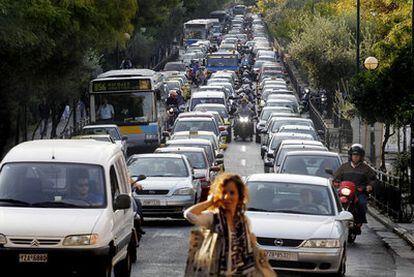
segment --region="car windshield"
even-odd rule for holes
[[[192,168],[197,169],[206,169],[208,166],[204,156],[202,152],[187,152],[181,151],[176,153],[181,154],[182,154],[186,156],[189,161]]]
[[[128,162],[128,168],[131,176],[135,176],[144,175],[147,177],[188,177],[189,175],[187,168],[183,159],[179,158],[155,157],[139,157],[135,158],[131,158]]]
[[[217,130],[216,130],[214,122],[211,120],[196,121],[192,121],[178,120],[175,125],[173,131],[173,133],[183,131],[197,130],[200,131],[206,131],[215,133],[217,136]]]
[[[206,153],[208,159],[210,163],[213,163],[214,160],[213,153],[214,150],[212,149],[211,145],[205,144],[198,144],[194,143],[194,144],[189,143],[185,144],[176,144],[172,143],[167,146],[174,147],[196,147],[204,149]]]
[[[207,107],[201,106],[196,106],[194,109],[194,111],[215,111],[219,113],[221,117],[226,118],[230,117],[229,116],[226,110],[225,111],[225,107],[217,107],[211,106]]]
[[[182,139],[204,139],[209,141],[213,144],[216,149],[218,146],[214,137],[209,135],[193,134],[188,135],[184,135],[180,134],[181,135],[173,135],[172,138],[173,140]]]
[[[224,98],[206,97],[204,98],[195,98],[191,99],[191,110],[193,110],[196,105],[201,104],[220,104],[225,105],[225,101]]]
[[[167,63],[164,67],[164,71],[185,71],[186,69],[185,64],[177,63]]]
[[[116,128],[98,127],[92,127],[90,128],[84,128],[82,131],[82,135],[104,135],[108,134],[115,140],[121,140],[121,138]]]
[[[10,163],[4,165],[0,172],[0,206],[26,206],[44,208],[52,207],[55,208],[102,208],[106,206],[105,185],[103,168],[99,166],[79,164],[57,163]]]
[[[273,212],[297,214],[319,215],[324,216],[335,214],[332,198],[328,187],[308,184],[295,184],[279,182],[248,182],[249,194],[250,201],[248,205],[248,211],[254,211]]]
[[[317,176],[326,178],[333,177],[327,173],[326,174],[326,169],[330,169],[334,172],[340,167],[340,163],[337,157],[317,155],[306,155],[304,152],[304,155],[287,155],[280,168],[280,172],[285,173],[296,174]]]
[[[281,126],[286,125],[302,125],[312,127],[312,123],[308,121],[299,121],[292,119],[294,120],[287,120],[279,121],[275,121],[272,127],[271,131],[273,132],[277,132],[280,128]]]
[[[312,151],[316,150],[323,151],[326,149],[322,147],[312,146],[304,147],[302,144],[301,146],[295,147],[288,147],[290,148],[282,147],[280,148],[277,155],[277,159],[275,164],[279,166],[283,160],[287,153],[294,151]]]
[[[312,136],[314,140],[317,140],[317,136],[315,132],[316,131],[311,130],[299,129],[281,129],[280,132],[283,133],[293,133],[308,134]]]

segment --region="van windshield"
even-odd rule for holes
[[[28,207],[51,208],[102,208],[106,206],[105,187],[103,169],[99,166],[79,164],[57,163],[10,163],[4,165],[0,172],[0,206]]]

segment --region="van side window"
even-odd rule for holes
[[[111,193],[113,202],[120,193],[119,185],[117,175],[115,169],[116,168],[112,165],[110,169],[110,175],[111,189]]]
[[[123,193],[128,193],[129,179],[128,173],[126,169],[126,164],[123,158],[118,158],[115,163],[117,174],[118,175],[120,184],[119,183],[120,192]]]

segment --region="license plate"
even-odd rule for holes
[[[22,263],[47,263],[48,261],[48,254],[19,254],[19,262]]]
[[[142,204],[145,206],[159,206],[161,205],[160,200],[142,200]]]
[[[288,261],[297,261],[298,259],[298,254],[296,253],[287,252],[275,251],[266,251],[266,255],[267,255],[269,259],[279,260]]]

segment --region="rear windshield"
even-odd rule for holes
[[[191,105],[190,110],[193,110],[196,105],[201,104],[220,104],[225,105],[225,101],[224,98],[219,98],[207,97],[205,98],[195,98],[191,99]]]
[[[145,157],[141,158],[132,159],[128,161],[128,168],[130,172],[131,176],[135,176],[144,175],[147,177],[188,177],[189,173],[183,159],[179,158],[152,157],[151,157]]]

